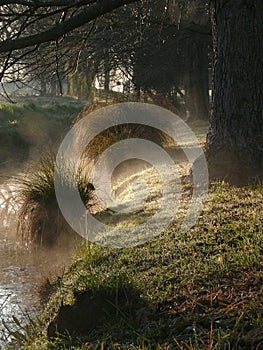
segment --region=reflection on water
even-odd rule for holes
[[[38,312],[40,303],[37,291],[40,284],[46,277],[50,277],[60,273],[64,266],[68,264],[74,252],[74,247],[69,248],[64,246],[59,249],[47,250],[36,248],[30,250],[25,247],[21,247],[17,242],[16,227],[17,229],[17,211],[19,207],[19,201],[16,197],[15,186],[10,183],[0,184],[0,339],[0,349],[5,348],[5,344],[8,340],[6,327],[4,325],[13,329],[17,327],[12,318],[14,315],[22,324],[25,320],[25,315],[29,314],[34,317]]]

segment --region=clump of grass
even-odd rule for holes
[[[54,180],[55,158],[55,153],[48,151],[42,155],[37,166],[33,167],[24,175],[16,179],[18,184],[18,191],[17,195],[21,200],[21,204],[18,215],[19,219],[17,232],[24,242],[30,243],[34,242],[45,245],[53,245],[63,233],[64,236],[69,229],[59,209],[56,198]],[[94,188],[85,174],[79,168],[76,179],[82,201],[87,205],[92,195]],[[71,182],[76,180],[72,178],[70,165],[64,164],[59,170],[60,181],[71,190],[74,184]]]

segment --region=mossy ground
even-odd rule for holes
[[[26,342],[20,343],[22,349],[171,349],[191,349],[195,350],[210,349],[263,349],[263,286],[263,242],[262,238],[263,224],[262,206],[263,192],[261,184],[244,188],[231,187],[224,183],[218,183],[211,186],[209,195],[204,210],[195,226],[185,233],[179,231],[180,222],[174,222],[167,230],[154,240],[138,247],[122,250],[105,248],[86,242],[81,249],[75,260],[64,275],[53,283],[58,287],[41,316],[39,325],[26,333]],[[117,312],[112,314],[101,324],[96,324],[96,315],[93,315],[95,327],[82,336],[64,335],[49,341],[46,334],[48,325],[55,315],[61,304],[74,303],[74,295],[80,292],[93,291],[94,295],[104,290],[115,290],[116,296],[114,303]],[[144,306],[134,306],[135,316],[124,312],[118,306],[118,291],[124,287],[136,291]]]

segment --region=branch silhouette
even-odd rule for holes
[[[46,42],[54,41],[73,30],[78,28],[102,15],[112,11],[113,10],[124,5],[135,2],[140,0],[98,0],[97,2],[89,6],[84,8],[79,12],[69,19],[59,23],[42,32],[23,37],[22,37],[0,41],[0,53],[21,49],[32,46],[39,45]],[[12,3],[24,3],[27,1],[21,1],[0,1],[0,5]],[[57,3],[53,2],[54,6]]]

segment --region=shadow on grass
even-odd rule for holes
[[[128,285],[123,285],[117,288],[103,287],[95,291],[89,290],[87,291],[74,293],[74,303],[71,305],[62,305],[53,321],[49,324],[47,332],[50,340],[54,340],[58,337],[68,336],[70,340],[77,337],[86,337],[91,341],[102,340],[110,337],[118,342],[128,341],[135,342],[139,338],[143,339],[144,335],[140,330],[142,325],[150,324],[152,318],[155,313],[155,307],[146,302],[140,295],[139,291]]]
[[[261,324],[259,320],[260,312],[256,304],[252,307],[253,302],[239,297],[236,290],[220,290],[216,292],[207,290],[190,295],[185,291],[185,295],[178,296],[162,303],[155,304],[145,300],[138,290],[128,285],[123,285],[117,288],[102,287],[95,291],[88,290],[84,292],[74,293],[74,303],[70,305],[62,305],[53,321],[48,325],[48,337],[57,349],[67,346],[77,346],[77,349],[165,349],[191,349],[212,349],[262,349],[263,340]],[[255,287],[255,295],[259,289]]]

